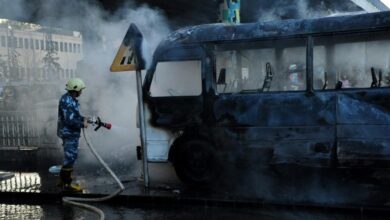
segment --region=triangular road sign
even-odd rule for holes
[[[131,24],[127,32],[117,53],[110,68],[111,73],[112,72],[129,71],[140,70],[144,69],[144,61],[142,57],[141,50],[141,45],[143,37],[141,33],[138,29],[135,24]]]

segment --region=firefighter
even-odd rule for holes
[[[60,182],[58,185],[64,189],[64,190],[71,191],[81,192],[82,191],[81,187],[77,184],[72,184],[72,179],[71,175],[73,170],[73,166],[77,158],[78,154],[78,148],[81,129],[88,127],[87,118],[81,115],[79,109],[80,107],[77,98],[81,95],[82,91],[86,88],[84,83],[81,79],[77,78],[72,78],[67,82],[66,87],[67,92],[62,96],[59,102],[58,115],[57,135],[61,138],[63,142],[64,152],[64,159],[62,167],[60,173]]]

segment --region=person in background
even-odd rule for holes
[[[287,87],[284,89],[287,91],[291,91],[304,90],[305,88],[305,84],[303,81],[302,77],[303,73],[303,69],[301,68],[299,68],[298,64],[291,64],[288,69],[288,78]]]
[[[341,78],[340,80],[342,84],[342,88],[351,88],[351,85],[349,80],[346,74],[342,74]]]

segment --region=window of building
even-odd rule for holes
[[[34,40],[30,38],[29,40],[30,42],[30,49],[34,49]]]
[[[73,44],[73,50],[75,54],[76,52],[76,44]]]
[[[150,91],[152,96],[156,97],[179,96],[195,96],[200,95],[202,90],[201,71],[201,61],[197,60],[192,60],[190,61],[181,61],[159,62],[156,67],[156,69]]]
[[[16,47],[23,48],[23,38],[18,38],[19,42],[18,46]]]
[[[40,40],[41,51],[42,49],[43,51],[45,47],[44,46],[44,40]],[[43,73],[43,75],[44,75],[44,74]]]
[[[29,42],[27,38],[26,39],[25,37],[24,42],[25,49],[28,49],[29,47]]]
[[[313,65],[313,83],[314,89],[319,90],[344,89],[355,88],[366,88],[382,86],[390,86],[390,71],[390,33],[380,32],[376,33],[353,35],[343,35],[314,38]]]
[[[34,79],[33,73],[33,69],[31,68],[26,68],[26,72],[25,77],[24,75],[25,80],[33,81]]]
[[[58,42],[55,41],[54,44],[54,48],[57,52],[58,50]]]
[[[301,91],[306,90],[306,40],[300,38],[299,40],[267,41],[241,44],[231,45],[225,45],[217,47],[215,54],[216,64],[215,77],[218,93],[258,92],[277,91]]]
[[[43,68],[39,68],[38,71],[39,76],[40,80],[44,80],[44,73]]]
[[[39,47],[39,40],[36,39],[35,42],[35,49],[37,49],[38,51]]]
[[[47,80],[50,78],[49,72],[44,69],[43,68],[44,74],[44,79]]]
[[[63,52],[63,48],[64,48],[63,42],[60,42],[60,51]]]
[[[25,68],[21,67],[19,71],[19,79],[23,80],[27,80],[27,76],[25,70]]]
[[[4,47],[6,46],[6,40],[5,36],[1,36],[1,46]]]
[[[15,37],[13,37],[12,40],[12,47],[17,48],[18,46],[18,39]]]
[[[72,53],[72,43],[69,43],[69,52]]]
[[[49,44],[52,42],[48,41],[44,41],[46,42],[46,50],[50,50],[51,49],[51,45]]]
[[[7,38],[7,46],[10,47],[11,47],[13,42],[11,37],[9,35]]]
[[[67,52],[68,51],[67,46],[68,45],[65,41],[64,46],[64,51]]]

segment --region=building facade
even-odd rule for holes
[[[60,29],[46,28],[37,25],[14,22],[6,20],[2,20],[3,22],[0,21],[0,83],[4,85],[5,83],[14,82],[28,83],[33,82],[53,82],[59,79],[68,79],[77,75],[76,70],[77,63],[83,58],[82,43],[82,37],[80,32],[59,30]]]
[[[31,150],[38,146],[57,146],[58,140],[56,136],[57,110],[58,97],[64,92],[66,81],[70,78],[78,75],[76,68],[78,63],[83,59],[82,36],[80,32],[70,31],[45,27],[33,24],[17,22],[4,19],[0,19],[0,135],[0,150],[13,149],[21,150],[21,145]]]

